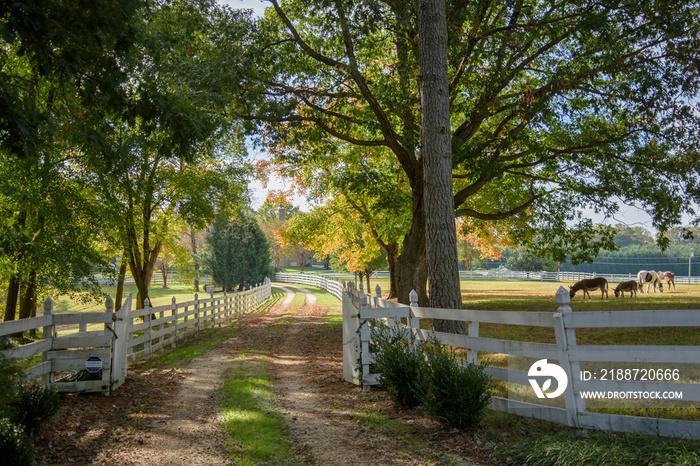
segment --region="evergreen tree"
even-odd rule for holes
[[[265,235],[255,220],[244,216],[233,220],[219,218],[215,223],[212,230],[206,239],[209,250],[204,261],[211,274],[214,282],[219,285],[226,291],[233,291],[237,286],[239,290],[246,286],[253,286],[263,282],[264,278],[271,274],[271,262],[269,246]]]

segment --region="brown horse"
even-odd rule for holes
[[[665,272],[658,272],[657,274],[659,278],[662,283],[667,283],[667,287],[668,287],[670,291],[670,285],[673,285],[673,289],[675,290],[675,274],[669,271]]]
[[[586,294],[590,298],[589,291],[599,289],[601,290],[601,298],[608,297],[608,284],[607,280],[603,277],[595,277],[593,278],[580,280],[570,287],[570,298],[573,298],[578,290],[583,290],[583,297],[585,300]]]
[[[634,296],[636,297],[638,287],[638,283],[634,280],[620,282],[614,290],[615,297],[619,297],[621,293],[623,299],[625,291],[630,291],[630,297]]]

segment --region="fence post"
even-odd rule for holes
[[[177,310],[176,299],[174,295],[171,301],[172,305],[172,309],[171,314],[173,331],[172,336],[173,342],[172,340],[171,348],[176,348],[177,341],[178,337],[178,321]]]
[[[53,350],[54,327],[53,322],[53,310],[54,302],[49,296],[44,303],[44,316],[51,316],[51,324],[43,327],[43,339],[47,339],[52,340],[48,350]],[[54,382],[54,376],[50,366],[48,373],[42,375],[42,386],[48,386]],[[44,351],[42,354],[42,362],[49,362],[48,351]]]
[[[108,295],[105,301],[105,312],[110,316],[109,323],[105,323],[104,330],[104,335],[109,336],[113,334],[110,330],[110,324],[112,322],[112,316],[111,316],[114,311],[114,302],[112,298]]]
[[[381,288],[379,284],[377,284],[375,288],[375,293],[374,306],[375,308],[379,307],[379,300],[382,299],[381,290]]]
[[[224,289],[223,294],[223,319],[228,322],[229,318],[229,309],[227,292]]]
[[[369,324],[365,325],[365,328],[363,332],[362,308],[367,307],[368,300],[366,295],[361,290],[359,291],[358,314],[360,324],[359,329],[361,350],[360,351],[362,367],[361,381],[363,389],[366,393],[370,390],[370,386],[368,378],[370,374],[370,367],[369,360],[364,359],[370,355],[369,345],[371,336],[369,330]]]
[[[212,323],[211,328],[214,329],[216,324],[217,319],[219,322],[219,328],[221,328],[221,319],[219,319],[220,313],[220,299],[215,306],[214,297],[214,291],[210,292],[210,297],[212,300],[210,304],[211,306],[211,315]]]
[[[419,318],[414,316],[412,309],[409,309],[408,325],[409,327],[409,341],[413,348],[417,348],[418,344],[418,332],[420,329],[420,325]],[[418,307],[418,294],[414,289],[409,293],[410,305],[411,308]]]
[[[198,293],[195,293],[194,297],[195,299],[195,316],[194,314],[195,322],[194,328],[195,330],[195,337],[197,337],[199,333],[200,324],[199,313],[199,302]]]
[[[475,337],[475,338],[479,336],[479,321],[470,321],[469,325],[468,334],[469,337]],[[470,348],[468,348],[467,353],[467,362],[470,363],[477,364],[478,358],[478,350]]]
[[[152,352],[152,320],[150,310],[150,302],[148,298],[144,298],[144,312],[145,310],[144,318],[144,322],[147,322],[147,328],[143,331],[147,332],[146,345],[147,350],[145,355],[150,355]]]
[[[201,303],[201,305],[199,309],[200,313],[200,320],[202,320],[203,325],[199,328],[203,331],[206,332],[207,328],[207,304],[205,303]]]
[[[561,286],[556,293],[556,301],[559,307],[557,312],[553,317],[556,341],[559,357],[559,364],[566,373],[568,380],[568,384],[564,394],[568,420],[570,427],[580,428],[579,413],[586,411],[586,407],[585,400],[578,394],[575,386],[580,377],[580,363],[577,361],[571,361],[569,355],[570,348],[576,345],[575,329],[565,327],[564,316],[573,312],[570,306],[570,297],[569,290]]]
[[[165,310],[161,310],[159,314],[159,319],[161,323],[157,328],[159,330],[164,330],[165,328],[165,324],[164,320],[165,316]],[[164,335],[158,339],[158,341],[161,345],[160,346],[160,350],[161,354],[164,350],[163,344],[165,339],[165,335]]]

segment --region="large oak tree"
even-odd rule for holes
[[[448,1],[446,8],[453,207],[457,216],[470,219],[473,225],[504,221],[519,240],[558,259],[586,260],[611,243],[612,230],[599,230],[580,213],[586,207],[614,214],[617,200],[638,203],[647,210],[661,233],[677,222],[696,196],[698,113],[695,109],[699,75],[697,2],[547,2],[527,1],[505,2],[485,1]],[[393,154],[411,191],[412,225],[405,237],[397,267],[399,298],[405,302],[411,289],[419,290],[421,302],[427,303],[427,274],[424,165],[425,149],[419,142],[421,106],[418,89],[419,59],[434,51],[421,49],[415,3],[384,1],[270,1],[272,7],[258,23],[248,67],[255,63],[254,71],[241,85],[246,99],[237,101],[236,114],[248,119],[270,147],[301,167],[306,147],[335,140],[369,148],[384,147]],[[299,151],[284,151],[294,145]]]

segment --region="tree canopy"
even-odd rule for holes
[[[162,244],[173,243],[173,233],[185,224],[204,229],[218,213],[247,204],[245,150],[237,123],[226,114],[220,83],[207,78],[216,66],[213,37],[224,16],[229,27],[229,52],[234,54],[241,43],[243,30],[234,35],[232,18],[248,14],[219,8],[214,1],[144,1],[68,2],[44,0],[37,2],[13,2],[0,6],[0,161],[0,252],[9,272],[5,319],[12,319],[20,297],[20,317],[26,317],[36,303],[36,290],[54,287],[60,293],[90,289],[94,295],[101,292],[91,273],[101,268],[113,270],[108,261],[119,256],[128,264],[139,289],[138,305],[142,305]]]
[[[613,247],[611,228],[600,230],[580,212],[587,206],[611,215],[617,208],[613,197],[639,203],[651,214],[655,226],[663,235],[697,199],[698,135],[698,2],[566,2],[547,5],[534,1],[506,2],[447,2],[448,68],[451,126],[453,199],[456,216],[473,220],[474,228],[498,221],[507,226],[519,240],[559,261],[568,256],[579,262],[594,256],[601,248]],[[393,155],[411,192],[412,220],[398,265],[400,300],[414,287],[425,297],[425,242],[423,156],[418,138],[421,104],[417,89],[419,46],[417,16],[412,3],[388,1],[286,2],[271,1],[273,8],[258,22],[252,50],[257,60],[256,71],[246,77],[246,103],[235,109],[285,162],[303,168],[310,147],[338,140],[368,149],[382,147]]]

